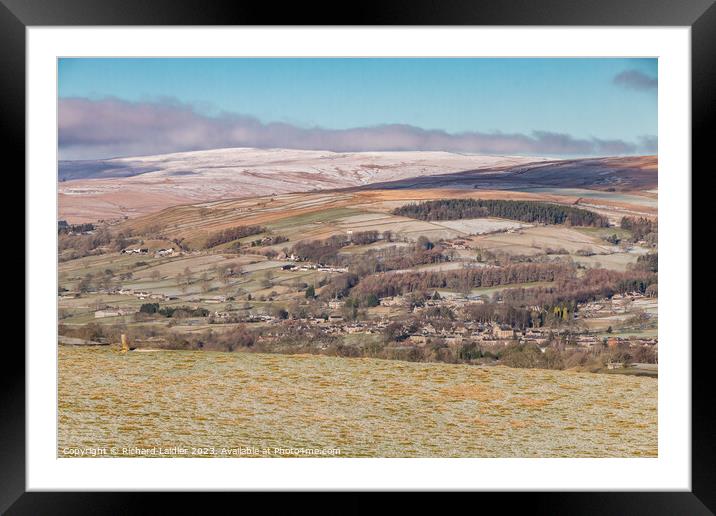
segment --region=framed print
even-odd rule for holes
[[[128,511],[142,511],[122,494],[88,494],[80,491],[529,491],[524,500],[545,512],[712,513],[715,502],[708,348],[692,344],[692,161],[705,160],[712,107],[714,8],[710,2],[600,5],[545,2],[517,10],[508,4],[376,7],[371,18],[342,21],[264,12],[262,7],[184,4],[167,9],[112,2],[3,2],[4,112],[9,144],[26,173],[26,346],[5,380],[2,508],[12,514],[47,512],[68,503],[96,513],[114,503]]]

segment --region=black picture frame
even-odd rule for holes
[[[453,25],[690,26],[692,38],[692,169],[707,172],[712,146],[708,128],[713,126],[716,84],[716,7],[713,0],[525,0],[481,1],[457,0],[438,2],[428,0],[363,2],[354,6],[286,3],[279,8],[268,2],[177,0],[0,0],[0,59],[2,63],[0,106],[6,156],[13,156],[18,171],[25,166],[25,30],[27,26],[138,25]],[[710,341],[692,347],[692,486],[691,492],[539,493],[479,494],[480,504],[496,501],[503,504],[525,503],[532,512],[555,514],[713,514],[716,509],[716,443],[712,424],[716,404],[711,400],[713,354]],[[0,512],[11,514],[146,513],[155,494],[25,492],[25,356],[20,346],[6,346],[3,354],[4,374],[0,376],[1,413],[0,418]],[[165,513],[174,504],[185,512],[193,510],[192,503],[183,493],[161,501]],[[371,502],[357,501],[346,504],[344,512],[371,508]],[[421,496],[415,496],[412,503],[424,504]],[[461,496],[452,500],[470,503]]]

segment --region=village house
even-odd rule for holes
[[[411,343],[419,346],[423,346],[427,343],[428,337],[424,335],[410,335],[407,340]]]
[[[349,325],[345,327],[345,331],[350,334],[359,333],[364,331],[364,327],[363,325],[353,324],[354,325]]]
[[[535,344],[541,347],[546,346],[549,340],[547,332],[543,332],[540,330],[530,329],[525,331],[520,339],[521,343]]]
[[[601,345],[601,340],[597,336],[593,335],[581,335],[577,337],[576,341],[579,346],[590,347],[599,344]]]
[[[495,338],[499,340],[510,339],[515,339],[515,331],[511,328],[505,326],[495,325],[492,328],[492,334]]]
[[[448,245],[449,248],[459,250],[465,250],[469,249],[469,248],[466,241],[462,240],[454,240],[456,241],[449,242]]]
[[[431,323],[428,323],[423,326],[422,330],[422,334],[425,335],[435,335],[438,333],[437,332],[435,328]]]
[[[127,309],[111,308],[106,308],[108,309],[98,310],[94,312],[94,317],[99,318],[114,317],[128,315],[134,313],[134,310]]]
[[[460,346],[463,342],[463,338],[464,337],[460,336],[450,335],[452,336],[447,336],[445,339],[446,344],[451,347],[456,347]]]
[[[549,345],[547,339],[521,338],[520,341],[521,344],[526,344],[535,345],[539,347],[541,351],[545,352],[544,351]]]
[[[121,254],[146,254],[148,253],[148,249],[146,248],[126,248],[121,251]]]
[[[318,270],[322,272],[339,273],[347,272],[348,268],[335,267],[319,265]]]
[[[500,341],[499,340],[494,334],[485,332],[478,337],[477,340],[484,342],[487,344],[496,344]]]

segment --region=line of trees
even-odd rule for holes
[[[251,247],[262,247],[275,245],[286,242],[290,239],[283,235],[270,235],[264,238],[255,240],[250,243]]]
[[[578,304],[605,298],[610,298],[616,294],[624,294],[634,292],[647,294],[651,285],[657,284],[657,274],[641,270],[633,270],[622,272],[605,269],[590,269],[580,276],[564,276],[557,278],[554,285],[546,287],[514,288],[503,291],[499,296],[504,303],[515,306],[560,308],[563,316],[573,314]]]
[[[448,271],[422,271],[398,273],[381,273],[364,277],[354,289],[354,293],[361,297],[373,292],[378,298],[401,295],[411,292],[442,288],[464,292],[468,291],[473,288],[498,286],[506,284],[545,281],[554,281],[560,278],[573,276],[575,268],[572,264],[561,262],[548,262],[546,263],[523,263],[513,264],[501,267],[473,267]]]
[[[323,240],[314,240],[297,242],[291,249],[291,253],[300,259],[317,263],[339,265],[338,254],[339,250],[349,244],[345,235],[335,235]]]
[[[474,199],[446,199],[407,204],[393,210],[393,214],[424,220],[451,220],[469,218],[497,217],[528,222],[535,222],[547,224],[560,224],[569,223],[575,226],[609,227],[608,218],[591,211],[573,207],[534,201],[496,200]]]
[[[462,311],[464,319],[484,323],[494,322],[500,324],[508,325],[513,328],[524,329],[534,326],[539,326],[540,313],[536,311],[508,304],[500,303],[484,303],[482,304],[473,304],[465,305]]]
[[[73,224],[69,224],[65,221],[59,221],[58,226],[58,234],[79,233],[83,233],[87,232],[94,231],[95,225],[91,223]]]
[[[92,233],[76,233],[71,234],[60,232],[58,236],[58,247],[59,261],[66,261],[92,255],[102,254],[106,252],[119,251],[131,244],[137,242],[137,240],[122,232],[114,233],[105,225],[99,227],[95,226]]]
[[[268,230],[265,227],[257,225],[252,225],[250,226],[238,226],[222,230],[211,234],[207,239],[205,244],[205,248],[210,248],[249,236],[265,232]]]
[[[404,247],[393,246],[381,249],[371,250],[359,255],[353,255],[349,257],[348,265],[349,271],[362,277],[374,273],[410,268],[420,265],[435,264],[450,261],[450,251],[445,255],[443,247],[439,244],[433,245],[428,249],[418,244]]]
[[[649,219],[644,217],[622,217],[620,224],[620,228],[630,231],[632,236],[631,240],[635,242],[637,241],[644,240],[649,244],[656,245],[658,241],[658,221]]]
[[[338,256],[340,249],[351,244],[366,245],[373,243],[379,240],[381,235],[376,231],[363,231],[353,233],[349,239],[347,235],[335,235],[323,240],[302,241],[297,243],[292,247],[291,252],[302,260],[310,261],[322,264],[339,265],[343,265],[345,260]]]
[[[647,253],[638,257],[635,267],[636,269],[643,270],[650,272],[658,272],[658,253]]]
[[[168,306],[162,307],[157,303],[145,303],[140,306],[139,313],[150,315],[158,314],[168,318],[204,317],[208,317],[210,312],[206,309],[201,307],[194,308],[186,306]]]

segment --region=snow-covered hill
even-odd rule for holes
[[[360,152],[344,153],[305,150],[232,148],[148,156],[85,161],[61,161],[58,165],[60,216],[74,222],[130,216],[152,212],[173,205],[225,198],[245,197],[346,187],[469,170],[502,168],[540,160],[544,158],[470,155],[444,152]]]

